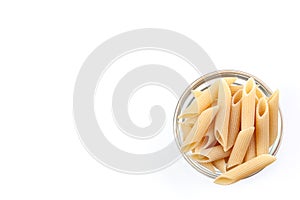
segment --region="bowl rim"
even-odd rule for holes
[[[222,173],[213,173],[205,167],[195,164],[196,161],[193,161],[187,154],[180,151],[181,147],[179,140],[181,140],[180,136],[181,136],[178,129],[179,125],[178,120],[179,111],[182,106],[185,102],[186,98],[191,94],[191,90],[196,88],[208,81],[213,80],[220,78],[239,76],[244,78],[248,78],[252,77],[255,81],[257,83],[265,89],[269,93],[267,94],[272,94],[273,92],[262,80],[251,74],[243,71],[237,70],[217,70],[212,72],[205,74],[201,76],[192,82],[184,91],[178,101],[176,107],[173,118],[173,132],[176,144],[181,154],[188,163],[195,169],[199,172],[211,178],[215,178]],[[278,129],[278,135],[274,143],[271,148],[271,155],[275,156],[278,152],[281,145],[283,134],[283,119],[281,110],[279,104],[279,113],[278,118],[280,125],[280,129]],[[274,146],[277,140],[277,143],[275,147]]]

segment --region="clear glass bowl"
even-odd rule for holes
[[[194,81],[184,92],[178,102],[174,115],[173,124],[175,140],[179,149],[181,148],[183,142],[182,139],[182,133],[181,129],[179,125],[179,121],[178,116],[187,108],[194,98],[191,91],[197,89],[204,90],[217,80],[221,78],[232,77],[237,77],[237,82],[236,80],[237,85],[242,84],[246,82],[248,78],[253,77],[257,84],[259,89],[268,97],[272,94],[272,91],[266,84],[256,77],[250,74],[241,71],[231,70],[219,70],[221,71],[216,71],[205,75]],[[222,173],[216,169],[215,174],[195,161],[188,156],[187,153],[182,153],[182,155],[189,164],[198,171],[203,174],[209,177],[215,178]],[[280,145],[282,137],[282,128],[283,130],[282,115],[279,108],[278,125],[278,134],[276,139],[273,145],[269,149],[269,154],[276,155]]]

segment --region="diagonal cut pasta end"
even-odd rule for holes
[[[214,183],[221,185],[228,185],[233,183],[237,181],[236,180],[230,177],[223,174],[219,176],[215,179]]]
[[[192,154],[190,157],[195,160],[201,163],[205,163],[209,161],[209,158],[207,156],[199,154]]]

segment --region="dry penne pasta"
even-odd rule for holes
[[[181,148],[182,153],[183,152],[186,152],[192,149],[192,147],[195,147],[196,143],[200,142],[200,141],[206,132],[209,126],[213,120],[218,111],[218,106],[214,106],[214,107],[209,108],[201,113],[193,127],[188,135]]]
[[[231,153],[229,157],[228,164],[227,168],[229,169],[238,165],[242,163],[246,153],[251,139],[254,131],[254,127],[250,127],[250,128],[240,131],[237,137],[233,148]]]
[[[256,145],[255,138],[255,134],[253,134],[248,147],[244,160],[245,161],[246,161],[250,160],[256,156]]]
[[[259,171],[274,161],[275,157],[269,155],[269,147],[274,143],[278,136],[278,120],[279,108],[278,101],[280,92],[276,91],[268,98],[267,96],[271,94],[262,83],[251,78],[247,80],[240,78],[246,84],[242,84],[236,77],[227,77],[225,78],[220,78],[208,87],[202,90],[197,89],[191,91],[194,98],[191,102],[178,118],[178,122],[181,133],[182,144],[180,148],[181,152],[183,153],[207,173],[220,174],[215,180],[215,183],[224,185],[233,183],[239,180],[247,177]],[[270,148],[271,153],[273,148]]]
[[[207,163],[202,163],[198,162],[198,163],[212,172],[215,173],[215,169],[213,164],[211,162]]]
[[[182,114],[177,117],[180,118],[191,118],[196,116],[200,114],[198,112],[197,101],[194,99],[193,99],[189,106],[184,110]],[[197,90],[192,90],[192,93],[195,98],[199,97],[200,96],[202,92]]]
[[[212,162],[213,166],[215,166],[215,168],[216,168],[223,173],[227,172],[226,171],[226,163],[224,158],[217,160]]]
[[[241,85],[230,85],[229,87],[232,95],[234,95],[238,90],[243,89],[243,86]]]
[[[275,157],[268,154],[262,154],[230,170],[223,174],[222,174],[216,178],[215,183],[225,185],[231,184],[249,176],[263,169],[267,166],[275,161],[276,159]]]
[[[198,90],[192,90],[192,93],[194,97],[199,97],[200,96],[202,92]]]
[[[230,114],[231,100],[231,92],[228,85],[224,79],[221,79],[219,87],[218,96],[218,100],[217,105],[219,106],[219,110],[215,120],[215,136],[218,141],[218,142],[223,146],[224,150],[227,145],[228,133],[228,127]]]
[[[277,137],[278,131],[278,121],[279,103],[279,92],[277,89],[270,97],[268,100],[269,112],[269,121],[270,119],[269,130],[270,134],[269,135],[269,145],[271,146],[275,141]]]
[[[217,143],[217,141],[214,135],[214,122],[212,122],[208,129],[207,134],[206,132],[205,137],[207,137],[207,141],[206,144],[202,147],[203,149],[211,147],[216,145]]]
[[[226,81],[224,82],[226,82],[228,86],[233,84],[237,79],[236,77],[229,77],[222,79]]]
[[[195,148],[195,152],[199,152],[204,149],[206,149],[210,147],[215,146],[215,145],[217,142],[217,141],[214,136],[213,127],[212,128],[213,122],[208,129],[207,133],[203,136],[201,140],[197,145]]]
[[[183,124],[187,126],[193,127],[193,126],[196,122],[198,118],[198,116],[194,116],[196,117],[186,118],[187,119],[182,122],[179,123],[182,124]]]
[[[195,96],[196,101],[197,103],[198,113],[200,113],[202,112],[210,106],[214,101],[217,97],[218,93],[218,86],[219,84],[220,83],[216,82],[213,84],[208,88],[201,92],[202,93],[198,96]]]
[[[198,109],[196,100],[193,100],[191,103],[178,118],[185,118],[196,117],[194,116],[198,115]]]
[[[194,97],[196,98],[197,103],[198,113],[200,113],[204,110],[208,108],[215,100],[216,99],[218,94],[219,82],[217,81],[205,90],[200,92],[194,93]],[[234,78],[226,78],[224,79],[227,84],[229,85],[236,81],[236,78],[232,77]]]
[[[258,86],[256,89],[256,97],[259,99],[265,97],[265,95],[259,88]]]
[[[202,148],[203,149],[205,145],[206,147],[206,145],[208,141],[208,136],[204,135],[206,136],[203,136],[201,140],[199,141],[201,142],[198,142],[194,150],[194,152],[200,152]]]
[[[257,105],[256,112],[256,128],[255,132],[256,136],[256,154],[259,155],[263,154],[267,154],[269,150],[269,113],[268,104],[265,98],[263,96],[259,101]]]
[[[180,123],[181,130],[183,134],[182,133],[183,140],[184,142],[187,136],[190,132],[192,128],[192,127],[186,124],[182,123],[181,125]]]
[[[191,155],[191,158],[199,162],[207,163],[208,162],[213,162],[213,161],[221,159],[229,156],[230,155],[230,151],[224,152],[223,147],[220,145],[206,149],[202,150],[203,151],[197,152],[195,150],[195,153]]]
[[[254,126],[255,107],[256,86],[255,82],[253,78],[250,78],[246,83],[243,90],[242,108],[241,119],[241,130],[243,130]]]
[[[231,107],[229,124],[228,135],[228,140],[227,144],[224,149],[226,151],[230,149],[233,145],[236,139],[238,132],[239,134],[241,119],[241,102],[243,93],[242,89],[240,89],[233,95],[231,103]]]
[[[255,100],[255,105],[257,105],[257,104],[259,100],[259,99],[256,95]]]
[[[248,149],[245,156],[244,161],[245,162],[253,158],[257,155],[256,152],[256,136],[254,133],[253,135],[250,142]],[[255,110],[256,108],[257,103],[258,105],[259,98],[264,96],[262,92],[260,91],[258,87],[256,87],[255,105]]]
[[[189,133],[186,134],[186,136],[183,141],[183,144],[186,144],[186,147],[185,146],[182,146],[181,151],[185,152],[183,151],[185,147],[186,148],[185,153],[186,152],[190,150],[194,149],[199,141],[196,140],[196,141],[188,143],[187,140],[192,140],[194,136],[195,135],[196,135],[199,130],[199,116],[196,121],[192,127]]]

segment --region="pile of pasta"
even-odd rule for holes
[[[182,142],[181,151],[185,153],[197,162],[214,173],[218,170],[222,173],[215,179],[215,183],[224,185],[231,184],[249,176],[261,170],[276,160],[275,157],[269,154],[269,148],[275,142],[278,132],[278,126],[279,92],[277,89],[269,98],[261,91],[253,78],[249,78],[244,85],[235,83],[238,78],[220,78],[206,89],[202,91],[196,90],[192,91],[194,99],[178,118],[180,124],[182,135]]]

